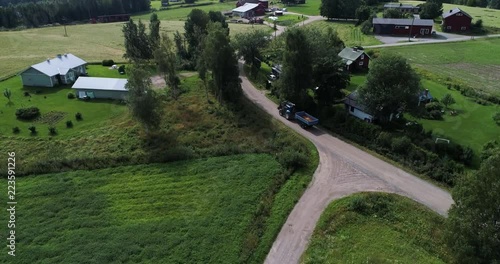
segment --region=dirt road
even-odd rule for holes
[[[306,247],[319,218],[322,212],[331,201],[355,193],[365,191],[376,191],[396,193],[406,196],[429,207],[440,214],[445,215],[452,203],[452,199],[449,193],[398,168],[367,153],[332,136],[320,129],[314,128],[307,130],[302,129],[298,124],[284,119],[278,114],[277,107],[273,102],[266,98],[263,92],[256,89],[245,76],[241,76],[244,94],[252,101],[271,115],[313,142],[318,150],[320,157],[320,162],[311,183],[291,213],[286,221],[266,258],[265,263],[272,264],[287,264],[298,263],[301,256]]]

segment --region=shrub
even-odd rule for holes
[[[20,128],[16,126],[16,128],[15,126],[12,130],[14,134],[16,134],[20,133]]]
[[[69,121],[66,121],[66,127],[68,128],[72,128],[73,126],[73,124],[71,120],[67,120]]]
[[[390,133],[386,132],[381,132],[378,136],[376,141],[377,143],[380,147],[389,148],[391,147],[391,141],[393,136]]]
[[[290,149],[285,151],[278,154],[278,162],[284,167],[293,171],[300,168],[305,166],[307,163],[308,158],[304,154],[300,152],[294,151]]]
[[[439,110],[432,110],[431,112],[430,110],[429,117],[432,119],[438,120],[442,119],[442,112]]]
[[[57,131],[55,127],[51,126],[48,127],[49,133],[51,135],[56,135],[57,133]]]
[[[493,119],[497,125],[500,125],[500,112],[497,112],[493,117]]]
[[[31,125],[32,126],[28,127],[28,130],[32,131],[31,132],[31,134],[36,134],[37,133],[36,128],[35,126]]]
[[[368,35],[369,34],[373,33],[372,32],[373,25],[371,19],[369,19],[365,21],[361,24],[361,32]]]
[[[34,119],[40,115],[40,111],[39,108],[35,107],[31,107],[27,108],[23,108],[17,109],[15,114],[18,119],[25,120],[30,120]]]
[[[429,112],[434,111],[432,110],[436,110],[441,111],[443,108],[442,104],[438,102],[430,102],[425,105],[426,110]]]
[[[30,93],[26,91],[24,93],[25,98],[26,97],[30,96]]]
[[[74,99],[75,98],[75,94],[72,92],[68,92],[67,97],[69,99]]]
[[[102,62],[102,66],[110,66],[114,65],[114,61],[112,60],[103,60]]]
[[[75,115],[76,120],[78,120],[79,121],[83,119],[82,114],[79,112],[78,111]]]
[[[119,65],[118,72],[121,74],[125,74],[125,65],[121,65],[120,67]]]
[[[410,147],[411,143],[411,141],[408,137],[405,136],[401,137],[392,139],[391,148],[394,152],[399,153],[401,154],[406,152]]]

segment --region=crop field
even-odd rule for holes
[[[487,27],[493,27],[500,28],[500,10],[486,8],[476,7],[472,7],[461,5],[443,3],[443,11],[445,12],[450,10],[456,7],[458,7],[473,17],[473,23],[479,19],[483,19],[483,25]],[[400,1],[401,3],[410,4],[416,5],[424,3],[424,1]]]
[[[425,207],[407,198],[391,194],[363,193],[354,195],[332,202],[323,213],[316,227],[308,248],[302,257],[301,263],[445,263],[451,261],[443,240],[444,218]]]
[[[164,164],[119,167],[88,172],[82,171],[17,178],[17,199],[22,202],[16,212],[18,231],[18,246],[19,252],[15,263],[108,263],[112,262],[159,263],[238,263],[246,230],[259,204],[259,199],[281,169],[279,164],[271,156],[264,154],[253,154],[222,157]],[[8,254],[1,254],[0,263],[10,263]],[[1,214],[1,220],[5,223],[7,214]],[[5,204],[5,194],[0,199]],[[2,225],[3,234],[7,227]]]
[[[414,65],[418,67],[434,73],[442,77],[443,79],[450,78],[460,81],[475,89],[482,90],[500,96],[500,63],[500,53],[494,51],[500,50],[500,38],[493,38],[489,39],[480,39],[472,41],[453,43],[429,44],[408,46],[392,47],[389,49],[381,49],[382,52],[387,51],[398,53],[405,57]]]
[[[99,62],[105,59],[112,59],[116,61],[123,61],[124,45],[122,30],[123,23],[105,23],[103,24],[90,24],[67,26],[68,37],[64,37],[64,29],[62,26],[31,29],[19,31],[10,31],[0,32],[0,73],[0,79],[19,72],[33,64],[40,62],[48,58],[53,58],[56,54],[71,53],[89,62]],[[161,22],[161,31],[173,35],[174,31],[184,32],[184,21],[167,21],[165,20]],[[230,34],[233,35],[240,32],[244,32],[258,28],[265,28],[271,30],[266,25],[257,25],[253,28],[251,25],[243,24],[230,24]]]
[[[360,28],[355,26],[353,22],[328,21],[318,21],[307,25],[304,27],[311,27],[318,28],[326,30],[328,28],[333,28],[337,32],[339,36],[344,42],[346,46],[362,46],[377,45],[382,43],[372,35],[366,35],[361,32]]]

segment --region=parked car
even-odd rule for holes
[[[276,16],[282,16],[283,15],[283,11],[278,11],[280,10],[274,12],[275,17]]]
[[[262,18],[256,17],[251,18],[249,19],[249,23],[253,23],[252,24],[254,23],[263,24],[264,20]]]
[[[278,79],[279,78],[275,75],[272,74],[268,76],[268,78],[270,81],[274,81]]]

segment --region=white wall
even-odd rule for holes
[[[362,120],[369,119],[371,122],[373,118],[374,117],[356,108],[354,108],[354,111],[350,111],[353,109],[349,106],[349,108],[348,110],[350,114],[359,118]]]

